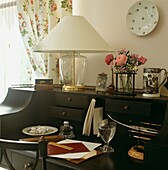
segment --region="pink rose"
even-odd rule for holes
[[[105,63],[108,65],[110,65],[113,59],[114,58],[112,54],[108,54],[105,58]]]
[[[137,59],[138,61],[138,54],[131,54],[132,59],[135,60]]]
[[[119,55],[116,59],[115,64],[117,66],[122,66],[126,64],[128,57],[126,55],[122,54],[123,55]]]
[[[139,59],[138,57],[138,63],[142,64],[146,64],[144,63],[148,60],[144,57],[142,55]]]
[[[119,53],[120,54],[125,54],[129,51],[126,50],[126,48],[124,48],[120,50]]]

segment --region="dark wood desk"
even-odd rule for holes
[[[79,170],[142,170],[144,166],[145,165],[141,162],[140,162],[133,160],[124,153],[117,153],[117,151],[113,153],[106,153],[90,159],[83,162],[79,164],[72,163],[62,159],[54,158],[48,158],[47,161],[47,165],[49,170],[55,170],[53,169],[60,170],[74,170],[72,169]],[[18,170],[23,168],[23,164],[25,164],[32,161],[33,154],[31,155],[30,153],[22,152],[14,152],[12,153],[13,157],[13,161],[15,161],[15,168],[16,166]],[[39,163],[37,170],[40,170],[41,167]],[[22,165],[19,163],[22,162]],[[18,161],[19,159],[20,161],[20,162]]]
[[[85,138],[85,137],[81,135],[84,119],[91,99],[96,98],[96,107],[104,107],[104,118],[107,112],[114,116],[117,119],[126,123],[130,123],[131,120],[134,123],[145,121],[162,124],[164,119],[168,97],[152,98],[145,98],[140,94],[134,97],[126,96],[119,96],[107,94],[96,94],[95,91],[75,92],[63,92],[59,89],[47,91],[45,90],[24,89],[14,88],[10,88],[6,98],[0,107],[0,136],[4,138],[13,138],[18,139],[23,137],[21,130],[25,127],[33,125],[42,124],[58,127],[61,125],[64,120],[69,120],[74,129],[76,137],[81,139],[92,140],[92,137]],[[57,169],[63,170],[67,169],[92,170],[102,169],[103,170],[135,170],[144,169],[144,163],[136,161],[130,158],[127,154],[129,148],[134,145],[136,141],[132,140],[129,136],[128,129],[118,126],[116,134],[112,144],[115,149],[114,153],[100,155],[94,158],[92,158],[78,165],[61,159],[48,158],[47,162],[49,170]],[[16,164],[17,170],[23,170],[23,165],[33,160],[33,154],[28,152],[17,152],[14,151],[10,152],[12,161]],[[39,164],[37,170],[41,169]],[[95,140],[93,136],[93,141]]]

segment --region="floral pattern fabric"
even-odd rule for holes
[[[20,32],[22,36],[25,46],[28,58],[36,75],[37,78],[51,78],[55,79],[54,83],[58,83],[59,79],[59,58],[58,54],[53,54],[39,53],[33,52],[33,50],[34,46],[40,42],[51,30],[60,20],[60,19],[66,15],[71,15],[72,11],[72,0],[21,0],[17,0],[17,4],[19,23]]]

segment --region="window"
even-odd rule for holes
[[[21,35],[19,31],[19,26],[17,17],[18,15],[16,5],[16,1],[6,0],[5,0],[5,4],[4,2],[0,2],[0,38],[0,89],[1,87],[0,94],[0,102],[2,102],[7,93],[8,87],[14,84],[28,84],[32,83],[32,69],[28,59],[22,39]]]

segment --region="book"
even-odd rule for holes
[[[52,84],[35,84],[34,88],[37,90],[53,90],[54,89],[54,85]]]
[[[53,79],[35,79],[35,84],[53,84]]]
[[[63,154],[72,153],[85,152],[89,152],[88,148],[81,142],[78,142],[74,143],[65,143],[62,145],[69,147],[73,148],[71,149],[73,150],[69,149],[66,149],[62,147],[56,146],[53,145],[49,143],[48,146],[48,155],[52,155]]]

